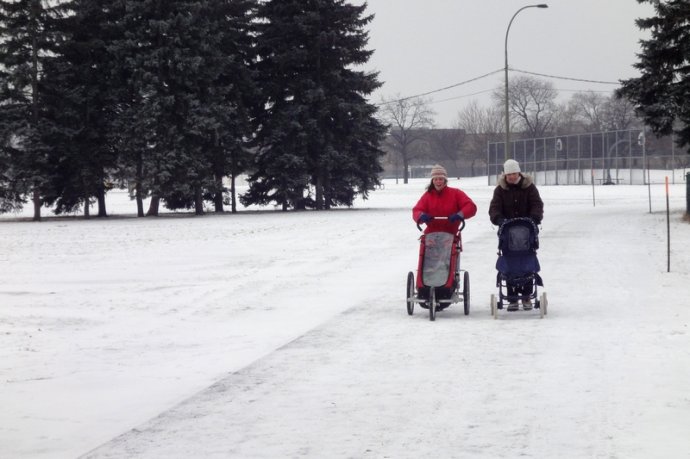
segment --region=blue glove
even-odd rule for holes
[[[425,213],[422,213],[419,218],[418,221],[418,223],[427,223],[432,220],[432,217]]]
[[[464,214],[460,211],[449,216],[448,219],[451,223],[455,223],[464,220]]]

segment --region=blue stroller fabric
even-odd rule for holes
[[[543,285],[541,278],[538,274],[540,267],[536,252],[539,246],[538,237],[538,228],[530,218],[517,218],[505,222],[499,229],[498,235],[499,239],[499,257],[496,263],[496,268],[499,273],[499,280],[501,274],[510,283],[527,279],[534,275],[537,285]]]

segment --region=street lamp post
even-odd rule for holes
[[[506,160],[510,158],[509,148],[510,142],[510,133],[509,110],[509,94],[508,71],[508,34],[513,21],[518,14],[523,10],[529,8],[548,8],[548,4],[536,4],[522,7],[515,12],[510,21],[507,28],[505,38],[505,65],[504,69],[505,73],[505,143],[505,158]]]

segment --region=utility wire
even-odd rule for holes
[[[539,76],[556,79],[575,81],[594,83],[603,84],[616,85],[620,85],[620,82],[615,82],[592,80],[567,77],[558,76],[545,74],[534,72],[527,71],[516,69],[508,69],[516,72],[521,73]]]
[[[438,103],[470,97],[489,92],[493,92],[495,90],[493,89],[486,89],[488,90],[484,90],[473,93],[461,95],[444,99],[438,100],[434,100],[430,103]]]
[[[387,101],[376,104],[377,105],[386,105],[420,97],[440,92],[460,86],[479,80],[500,72],[504,71],[504,69],[499,69],[488,73],[468,80],[445,87],[423,93],[410,96],[390,101]]]
[[[393,100],[383,102],[375,104],[377,106],[389,105],[390,104],[402,102],[406,100],[417,98],[444,91],[470,83],[504,71],[506,69],[502,68],[477,77],[448,86],[422,93]],[[545,74],[517,69],[513,69],[509,68],[510,71],[556,79],[611,85],[620,85],[620,82],[614,82],[567,77]],[[491,91],[492,90],[487,90],[472,94],[445,99],[433,102],[441,102],[476,95],[485,92]]]

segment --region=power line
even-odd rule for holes
[[[426,92],[397,99],[378,103],[374,105],[379,106],[402,102],[406,100],[422,97],[444,91],[470,83],[504,71],[506,69],[502,68],[477,77],[451,85]],[[614,82],[567,77],[533,72],[517,69],[508,69],[511,71],[538,76],[555,79],[583,82],[599,84],[616,85],[620,85],[620,82]],[[433,103],[447,101],[472,96],[493,90],[484,90],[476,93],[454,97],[437,101],[433,101]]]
[[[430,103],[438,103],[443,102],[470,97],[489,92],[493,92],[495,90],[493,89],[486,89],[488,90],[484,90],[473,93],[462,95],[457,96],[439,100],[434,100]]]
[[[447,90],[470,83],[487,77],[500,72],[504,71],[504,69],[499,69],[488,73],[465,81],[441,88],[433,90],[423,93],[405,97],[399,99],[388,101],[382,102],[375,105],[386,105],[401,102],[407,100],[425,96]]]
[[[539,76],[556,79],[575,81],[593,83],[602,84],[617,85],[621,84],[618,82],[613,82],[594,80],[574,78],[570,77],[566,77],[551,75],[534,72],[527,71],[516,69],[509,69],[516,72],[521,73]]]

